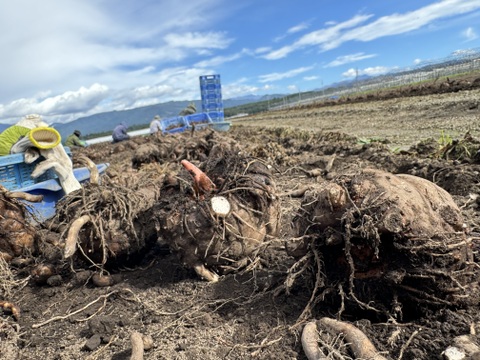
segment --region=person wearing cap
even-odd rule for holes
[[[120,123],[114,129],[112,134],[113,142],[114,143],[130,139],[130,137],[127,132],[128,127],[125,121]]]
[[[17,124],[11,126],[3,131],[0,135],[0,155],[7,155],[25,152],[29,148],[33,147],[46,149],[48,148],[52,148],[58,145],[61,139],[60,134],[54,129],[48,126],[48,124],[43,121],[40,115],[34,114],[30,114],[21,119]]]
[[[150,134],[153,135],[157,133],[162,131],[161,123],[160,121],[161,119],[159,115],[156,115],[150,124]]]
[[[84,141],[80,140],[81,132],[78,130],[74,130],[74,132],[70,135],[67,138],[65,142],[65,146],[67,146],[71,148],[80,147],[86,147],[86,143]]]

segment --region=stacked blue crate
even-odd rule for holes
[[[200,76],[200,86],[201,96],[202,112],[207,113],[215,113],[214,117],[218,120],[215,121],[223,121],[224,118],[223,113],[224,109],[223,104],[221,89],[221,82],[220,75],[210,75]]]

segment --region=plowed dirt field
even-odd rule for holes
[[[95,286],[91,277],[99,268],[87,262],[65,260],[55,263],[54,276],[45,281],[32,276],[32,268],[55,259],[37,246],[31,253],[2,264],[0,276],[0,299],[15,304],[21,312],[16,319],[7,305],[0,314],[0,357],[5,360],[22,359],[133,359],[131,334],[137,332],[149,338],[142,356],[146,359],[231,359],[307,359],[301,340],[304,324],[326,317],[354,325],[367,336],[380,354],[388,359],[443,359],[442,352],[462,339],[469,341],[471,355],[480,348],[480,309],[478,304],[463,305],[442,300],[429,302],[419,295],[418,305],[399,297],[397,306],[379,308],[377,300],[389,291],[378,278],[370,279],[368,284],[373,300],[366,306],[350,306],[348,288],[342,288],[345,296],[328,296],[315,281],[317,268],[306,262],[297,264],[305,267],[301,272],[293,266],[299,260],[286,253],[285,245],[300,236],[291,225],[304,199],[302,189],[368,168],[383,170],[395,174],[410,174],[429,180],[448,192],[460,209],[467,232],[468,245],[473,255],[472,263],[479,264],[480,218],[480,158],[477,152],[480,147],[480,77],[450,81],[397,91],[258,114],[234,121],[229,132],[220,133],[204,130],[190,134],[139,137],[116,144],[104,143],[73,151],[74,164],[82,154],[97,163],[111,163],[102,186],[114,184],[126,194],[136,191],[136,184],[151,182],[166,174],[188,181],[180,165],[182,158],[200,165],[211,153],[215,144],[234,144],[241,153],[260,160],[270,169],[281,211],[279,231],[250,265],[222,275],[218,282],[208,282],[198,276],[193,269],[185,266],[165,238],[145,239],[145,246],[138,251],[109,261],[104,267],[110,277],[107,286]],[[322,338],[317,345],[333,359],[356,358],[339,338]],[[63,242],[66,234],[38,225],[37,242],[49,236]],[[473,265],[472,282],[458,287],[477,287],[480,273],[479,265]],[[157,222],[154,215],[143,221],[145,230]],[[133,220],[126,218],[106,219],[120,223]],[[162,186],[156,205],[167,192]],[[451,279],[455,274],[442,272],[444,279]],[[294,280],[288,276],[293,273],[299,274]],[[3,229],[0,238],[8,236]]]

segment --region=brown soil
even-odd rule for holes
[[[195,162],[203,161],[209,154],[212,141],[237,145],[240,149],[270,166],[281,204],[281,229],[254,265],[222,276],[219,282],[210,283],[203,280],[190,268],[185,267],[164,241],[157,241],[141,252],[117,259],[107,266],[114,283],[105,287],[94,286],[91,280],[93,268],[85,265],[71,269],[67,266],[46,283],[33,279],[24,263],[12,261],[7,268],[0,268],[0,299],[13,303],[22,311],[17,319],[11,315],[11,307],[5,306],[0,321],[0,349],[2,359],[130,359],[132,351],[131,334],[136,331],[153,339],[153,347],[145,352],[144,359],[307,359],[300,340],[304,322],[325,317],[336,318],[354,324],[366,334],[381,353],[388,359],[442,359],[442,352],[454,343],[456,336],[468,335],[473,342],[479,342],[480,313],[478,305],[431,307],[424,303],[412,304],[398,311],[403,315],[395,318],[368,309],[348,308],[341,311],[342,304],[336,298],[310,303],[315,276],[307,269],[286,292],[285,280],[296,259],[285,252],[284,244],[297,236],[291,223],[302,201],[302,196],[280,196],[338,175],[367,168],[374,168],[394,173],[415,175],[431,181],[450,193],[461,211],[472,243],[475,264],[480,240],[479,184],[480,160],[476,154],[480,147],[480,92],[473,84],[479,84],[479,78],[474,77],[397,91],[397,95],[383,93],[347,100],[255,115],[234,122],[232,129],[226,133],[212,133],[208,130],[159,138],[141,137],[117,144],[100,144],[74,151],[74,159],[82,153],[97,163],[110,162],[107,184],[115,183],[128,195],[139,183],[152,184],[162,173],[179,171],[179,162],[183,157]],[[345,350],[338,342],[331,346],[341,350],[348,359]],[[383,292],[377,288],[376,297]],[[42,262],[42,256],[33,261]]]

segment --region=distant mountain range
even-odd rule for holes
[[[195,103],[197,111],[201,113],[201,100],[194,100],[192,101],[173,101],[127,110],[106,112],[79,118],[73,121],[66,123],[57,123],[50,125],[58,130],[62,137],[65,138],[76,130],[80,130],[83,136],[113,131],[114,126],[122,122],[126,122],[128,126],[141,125],[148,125],[155,115],[159,115],[162,119],[176,116],[191,102]],[[261,96],[252,94],[232,99],[223,100],[224,109],[255,102],[271,100],[275,98],[281,98],[288,95],[281,94],[263,95]],[[354,80],[347,80],[331,84],[322,88],[323,89],[350,86],[355,81],[365,80],[369,76],[360,76]],[[0,124],[0,132],[11,125]],[[320,91],[321,89],[316,89],[315,91]]]
[[[65,138],[77,129],[81,131],[83,135],[93,134],[111,131],[118,124],[124,121],[130,126],[137,125],[148,125],[156,114],[163,118],[167,118],[176,116],[191,102],[195,103],[197,111],[201,113],[201,100],[193,101],[172,101],[128,110],[107,112],[79,118],[71,122],[65,123],[52,124],[51,126],[58,130],[62,137]],[[223,102],[224,108],[228,108],[245,104],[269,99],[272,96],[262,96],[250,95],[239,98],[224,100]],[[0,132],[11,125],[0,124]]]
[[[192,101],[173,101],[127,110],[106,112],[80,118],[68,123],[51,124],[60,132],[63,138],[67,136],[77,129],[85,135],[107,132],[112,131],[117,124],[124,121],[130,126],[137,125],[147,125],[156,114],[164,118],[174,117]],[[468,50],[463,54],[453,56],[430,63],[420,65],[414,69],[407,68],[402,71],[396,71],[394,75],[400,76],[428,70],[448,68],[456,65],[475,64],[480,58],[480,52]],[[276,94],[263,96],[249,95],[223,101],[225,109],[245,104],[270,100],[276,98],[281,98],[288,95]],[[327,91],[331,89],[335,89],[352,86],[352,84],[365,82],[371,79],[382,78],[382,76],[373,76],[361,75],[353,79],[337,82],[311,91]],[[201,112],[201,100],[194,100],[198,112]],[[0,124],[0,132],[11,125]]]
[[[353,79],[342,80],[342,81],[332,83],[328,85],[323,86],[323,87],[312,90],[313,91],[320,91],[328,89],[335,89],[349,87],[358,82],[360,82],[374,78],[373,76],[365,75],[359,75],[357,78]]]

